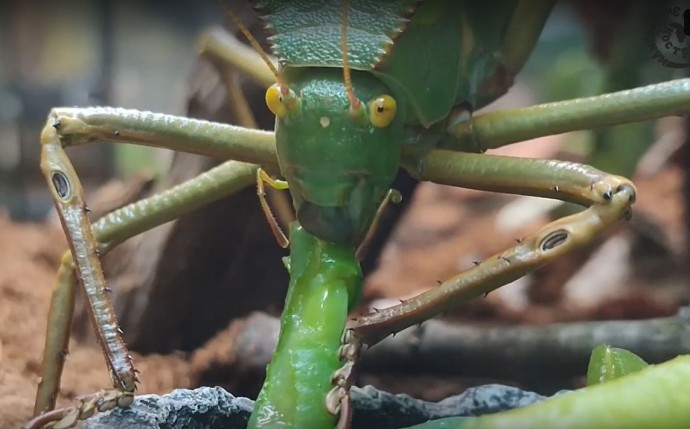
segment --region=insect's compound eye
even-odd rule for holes
[[[369,118],[372,125],[379,128],[387,127],[393,120],[396,114],[397,104],[395,99],[388,95],[382,95],[369,102]]]
[[[274,84],[268,88],[265,94],[265,99],[267,106],[272,113],[278,118],[282,118],[286,116],[288,110],[285,104],[282,91],[279,84]]]

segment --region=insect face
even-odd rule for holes
[[[352,110],[339,69],[307,69],[288,77],[289,85],[298,100],[289,100],[296,107],[285,109],[279,105],[271,108],[277,116],[276,137],[279,161],[282,173],[289,183],[298,219],[305,229],[322,239],[334,242],[358,242],[366,233],[378,207],[388,191],[397,171],[403,137],[403,120],[394,98],[386,94],[391,91],[378,80],[367,73],[353,73],[353,82],[357,98],[362,101],[357,109]],[[275,96],[267,93],[267,101]]]

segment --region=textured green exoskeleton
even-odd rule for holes
[[[286,115],[277,119],[275,130],[280,168],[290,187],[298,219],[307,230],[326,240],[356,243],[363,238],[397,171],[404,145],[437,144],[443,137],[444,123],[455,105],[482,106],[508,89],[514,72],[522,65],[543,25],[552,2],[541,1],[531,5],[533,9],[529,16],[538,23],[527,32],[533,40],[519,52],[506,53],[506,35],[526,11],[520,0],[504,1],[499,8],[488,9],[483,1],[438,0],[423,2],[412,0],[381,1],[351,0],[347,27],[348,63],[352,71],[352,85],[355,96],[364,103],[362,111],[352,116],[343,78],[342,25],[342,4],[321,0],[291,1],[263,0],[257,3],[271,37],[274,52],[283,68],[281,74],[292,93],[292,106]],[[385,93],[397,102],[397,112],[392,122],[384,127],[372,126],[368,102]]]
[[[529,43],[521,55],[504,56],[505,35],[513,23],[520,1],[507,1],[489,13],[483,1],[440,0],[421,2],[414,0],[381,1],[351,0],[347,23],[347,40],[342,39],[343,11],[340,2],[311,0],[293,1],[263,0],[256,4],[266,23],[275,55],[281,65],[280,83],[267,91],[267,103],[276,116],[275,134],[279,167],[289,186],[298,221],[313,237],[299,229],[292,228],[291,284],[282,320],[280,341],[249,427],[293,427],[328,428],[335,422],[324,406],[324,398],[330,387],[331,374],[339,367],[337,350],[347,314],[345,303],[359,301],[359,281],[354,249],[365,236],[398,171],[404,146],[436,144],[441,140],[447,117],[455,105],[466,104],[479,107],[509,88],[507,68],[519,67],[533,46]],[[381,96],[395,101],[393,116],[382,123],[374,116]],[[535,8],[543,21],[531,29],[531,34],[538,34],[552,2],[543,2]],[[351,73],[351,89],[345,84],[343,43],[347,43],[347,58]],[[361,102],[358,109],[353,104],[352,95]],[[344,277],[342,266],[350,269]]]
[[[250,423],[251,428],[283,427],[321,429],[346,428],[352,413],[348,390],[354,381],[353,370],[362,344],[373,345],[390,334],[427,319],[452,306],[483,295],[592,240],[607,227],[628,216],[636,195],[632,182],[581,164],[470,153],[546,135],[687,113],[690,102],[690,79],[680,79],[634,90],[470,117],[470,113],[506,92],[531,51],[555,0],[508,0],[493,4],[484,0],[351,0],[260,0],[256,4],[264,19],[281,70],[265,74],[269,59],[237,54],[242,44],[209,35],[202,50],[269,86],[265,100],[277,117],[275,133],[191,119],[111,108],[54,108],[41,135],[42,167],[73,251],[63,259],[51,306],[42,373],[30,429],[42,428],[47,422],[70,428],[96,411],[128,406],[134,398],[136,372],[121,335],[108,295],[99,257],[117,243],[224,196],[259,179],[284,190],[285,184],[268,176],[277,166],[289,185],[298,220],[291,228],[290,286],[283,315],[279,343]],[[347,313],[359,300],[362,279],[356,253],[390,194],[390,185],[400,166],[420,180],[475,189],[554,198],[588,207],[583,211],[551,223],[512,246],[408,301],[347,320]],[[64,148],[99,140],[143,144],[233,160],[168,191],[119,210],[90,225],[81,186]],[[688,358],[576,392],[530,409],[462,421],[469,427],[556,427],[561,422],[572,422],[571,427],[586,427],[590,415],[628,427],[634,422],[658,421],[663,428],[688,419],[688,395],[663,394],[659,389],[681,389],[687,382]],[[54,410],[69,334],[77,280],[82,282],[113,379],[113,387],[72,407]],[[610,417],[639,402],[643,394],[668,401],[639,419]],[[237,109],[247,109],[240,96],[232,102]],[[286,243],[274,221],[272,226],[282,245]],[[244,117],[244,127],[254,122]]]
[[[377,128],[348,114],[349,105],[342,81],[342,72],[337,69],[321,68],[305,72],[288,69],[284,74],[291,89],[300,95],[300,109],[277,122],[276,129],[276,141],[281,170],[289,184],[298,219],[304,227],[317,236],[334,242],[356,244],[366,233],[380,202],[388,191],[398,169],[403,133],[401,118],[397,118],[386,128]],[[369,74],[357,73],[353,75],[354,91],[360,99],[368,100],[387,92],[387,87]]]
[[[338,350],[350,307],[350,297],[359,296],[362,279],[361,271],[352,246],[327,242],[315,237],[294,223],[290,229],[291,250],[289,262],[291,280],[281,323],[281,334],[274,357],[268,367],[266,381],[256,403],[249,427],[264,428],[329,428],[335,425],[335,417],[328,412],[324,404],[325,394],[332,388],[331,379],[333,372],[341,366]]]

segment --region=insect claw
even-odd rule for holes
[[[478,261],[473,261],[472,263],[475,267],[480,265],[480,262]]]
[[[519,244],[523,242],[524,239],[522,238],[515,238],[515,240],[514,238],[515,242]]]
[[[499,259],[504,261],[509,264],[511,264],[511,261],[507,258],[503,256],[499,256]]]

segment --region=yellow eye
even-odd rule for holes
[[[287,112],[287,108],[285,104],[283,99],[283,95],[280,87],[277,83],[268,88],[265,94],[265,99],[267,106],[272,113],[278,118],[282,118],[286,116]]]
[[[376,98],[369,102],[369,118],[372,125],[380,128],[387,127],[395,117],[397,105],[395,99],[388,95],[383,95]]]

